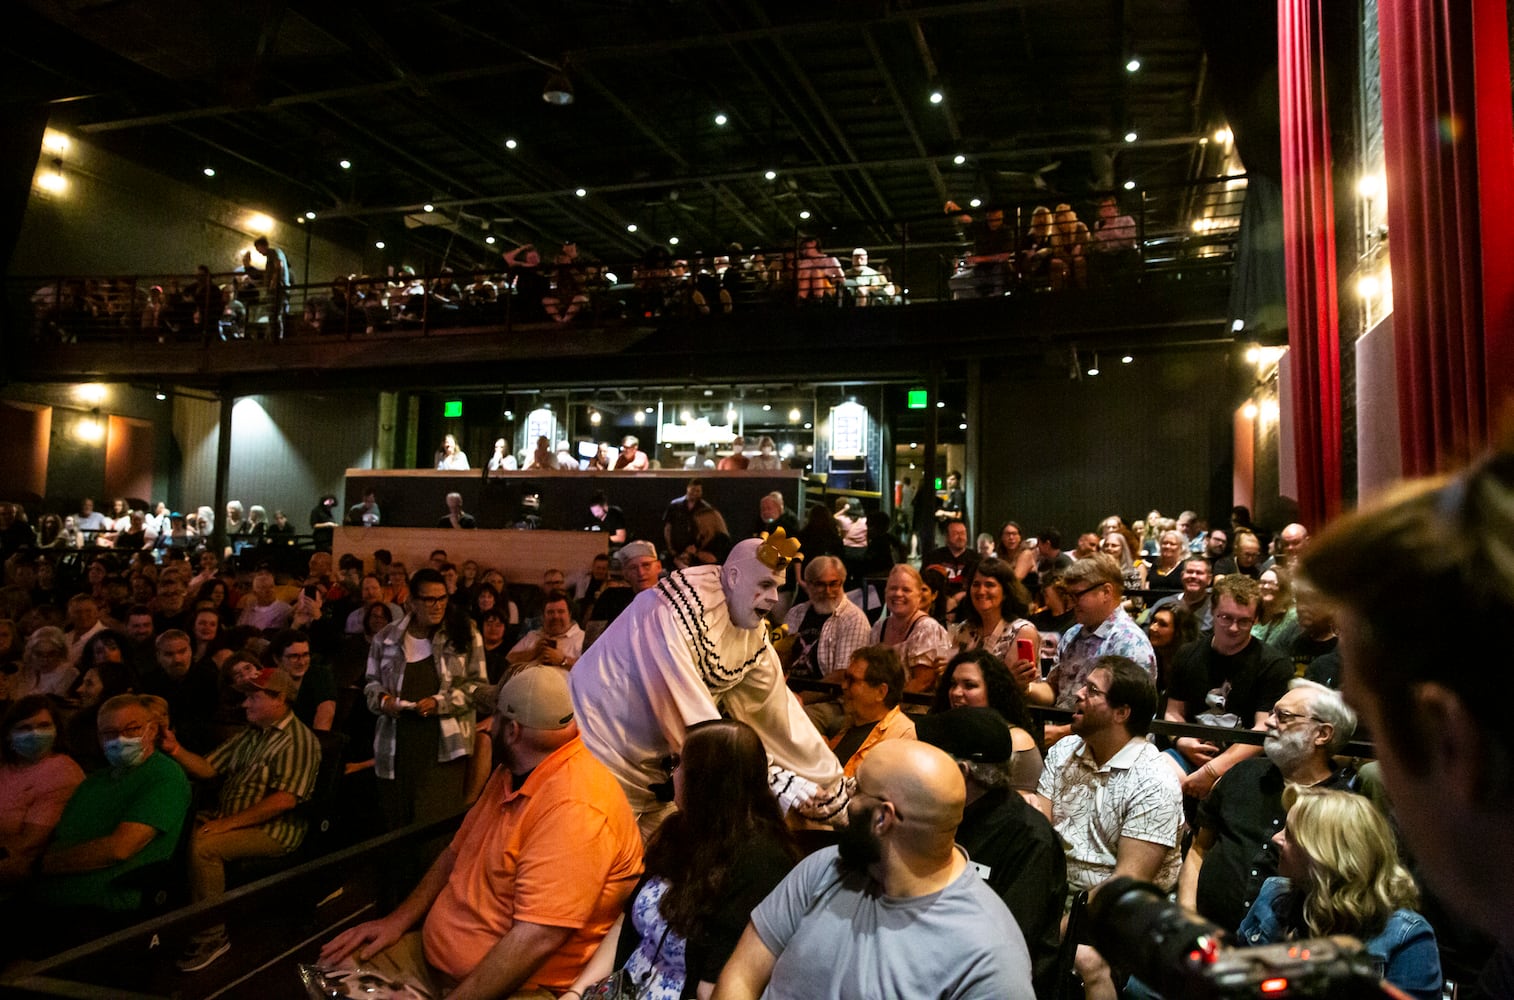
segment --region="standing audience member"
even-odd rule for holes
[[[579,738],[565,671],[540,666],[517,673],[500,691],[490,733],[499,765],[454,838],[403,903],[388,916],[347,930],[324,946],[319,959],[326,968],[375,969],[385,978],[420,987],[425,996],[475,997],[558,996],[566,994],[621,911],[641,872],[642,845],[628,803],[612,775],[590,755]]]
[[[282,248],[271,246],[266,236],[259,236],[252,245],[265,259],[264,285],[268,293],[267,312],[268,338],[281,341],[285,336],[290,292],[292,277],[287,256]]]
[[[1024,937],[1011,914],[954,841],[964,813],[966,788],[954,759],[936,748],[913,741],[888,741],[871,754],[859,770],[840,845],[811,854],[756,908],[714,991],[718,1000],[754,1000],[758,997],[848,997],[869,996],[960,998],[973,997],[1027,1000],[1033,996],[1030,960]]]

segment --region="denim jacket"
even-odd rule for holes
[[[1438,949],[1433,929],[1423,916],[1411,910],[1399,909],[1392,914],[1383,930],[1375,936],[1363,942],[1365,951],[1378,961],[1385,980],[1411,996],[1425,1000],[1441,1000],[1443,980]],[[1244,945],[1263,945],[1283,942],[1289,938],[1289,915],[1292,909],[1292,886],[1289,878],[1273,877],[1266,880],[1238,931],[1238,936]]]
[[[451,649],[445,629],[438,629],[432,639],[433,656],[439,684],[436,696],[440,726],[438,761],[444,762],[471,755],[474,740],[475,714],[471,696],[475,688],[487,681],[482,640],[478,631],[470,624],[471,639],[466,655]],[[394,719],[380,710],[384,694],[399,694],[406,664],[404,638],[411,617],[407,615],[377,634],[372,641],[365,677],[364,695],[369,709],[377,715],[375,734],[375,772],[380,779],[394,779],[396,727]]]

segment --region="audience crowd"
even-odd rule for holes
[[[213,512],[95,510],[88,500],[66,521],[0,506],[0,696],[7,707],[0,728],[0,891],[35,908],[15,954],[37,953],[138,918],[155,886],[178,876],[193,900],[218,898],[247,863],[297,859],[332,779],[371,769],[381,819],[389,830],[470,811],[452,843],[415,867],[416,889],[395,911],[330,941],[322,960],[335,978],[366,967],[459,995],[586,996],[607,976],[669,996],[832,995],[853,995],[868,982],[930,984],[931,996],[1052,996],[1074,970],[1089,997],[1112,997],[1128,976],[1083,942],[1063,969],[1065,915],[1116,874],[1143,878],[1250,943],[1349,932],[1363,939],[1395,983],[1415,996],[1438,996],[1442,975],[1432,930],[1389,823],[1372,804],[1373,767],[1340,756],[1360,727],[1338,693],[1337,622],[1297,573],[1310,533],[1294,523],[1266,544],[1243,507],[1213,530],[1195,514],[1106,519],[1064,552],[1061,532],[1006,523],[974,544],[949,489],[915,565],[890,520],[815,503],[801,520],[770,497],[744,520],[714,511],[694,482],[667,508],[663,538],[633,539],[604,511],[609,556],[523,584],[474,559],[466,541],[408,568],[383,551],[337,558],[319,548],[292,572],[244,541],[278,535],[288,519],[233,502],[223,514],[228,547],[209,549]],[[786,577],[768,624],[787,678],[848,779],[848,824],[836,835],[784,816],[767,786],[763,741],[739,721],[693,726],[651,790],[674,811],[643,845],[623,790],[580,741],[565,676],[631,603],[685,566],[724,562],[733,539],[780,527],[803,541],[801,570]],[[179,963],[193,973],[228,954],[233,938],[221,923],[196,930]],[[909,932],[873,909],[881,892],[919,913]],[[372,494],[345,514],[348,523],[381,523]],[[325,498],[311,526],[331,528],[341,513]],[[1158,717],[1192,734],[1170,740],[1150,735]],[[1359,904],[1339,894],[1362,878]]]

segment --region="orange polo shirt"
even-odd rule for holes
[[[541,986],[558,991],[569,987],[622,910],[642,871],[642,840],[626,798],[612,774],[575,738],[544,759],[518,790],[511,791],[511,774],[498,767],[452,842],[458,856],[451,877],[429,911],[423,927],[424,952],[428,963],[458,980],[467,976],[518,920],[575,930],[565,945],[545,961],[521,988]]]

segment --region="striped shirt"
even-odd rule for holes
[[[251,807],[278,791],[288,792],[300,802],[308,800],[314,790],[321,757],[320,745],[316,737],[291,711],[283,720],[265,729],[249,727],[212,751],[206,760],[224,779],[218,803],[218,817],[228,817]],[[290,810],[257,827],[289,851],[298,847],[306,832],[307,822]]]
[[[474,740],[475,716],[472,698],[475,689],[488,682],[481,634],[469,623],[470,639],[463,654],[452,648],[444,628],[439,628],[430,639],[432,658],[438,679],[436,699],[440,726],[438,761],[445,762],[471,755]],[[384,695],[400,695],[407,663],[405,636],[410,620],[410,614],[377,633],[371,645],[365,677],[364,696],[369,709],[377,716],[374,741],[376,776],[389,781],[395,778],[396,720],[381,710]]]

